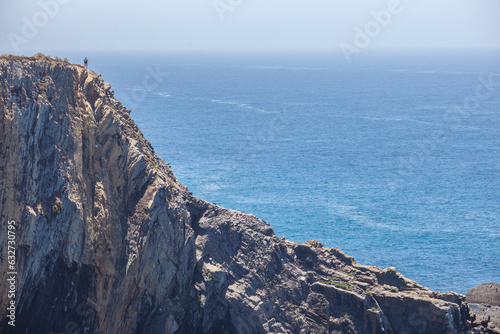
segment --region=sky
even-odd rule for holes
[[[132,0],[3,0],[0,5],[0,53],[27,54],[31,51],[130,50],[345,50],[351,51],[365,47],[384,48],[500,48],[500,0],[359,0],[144,0],[140,1]]]

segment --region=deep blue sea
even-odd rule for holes
[[[446,52],[363,51],[350,64],[336,54],[288,52],[276,53],[188,53],[110,54],[88,53],[90,69],[103,74],[104,81],[110,82],[117,98],[132,111],[132,116],[161,157],[171,165],[175,174],[196,196],[229,208],[252,213],[268,222],[278,235],[300,243],[315,238],[326,246],[340,248],[363,264],[394,267],[409,278],[438,291],[452,290],[462,293],[483,282],[500,282],[500,54],[490,51],[467,52],[454,50]]]

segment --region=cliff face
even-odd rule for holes
[[[370,333],[461,333],[475,328],[473,332],[486,332],[486,328],[475,323],[463,296],[453,293],[439,294],[406,279],[394,270],[360,265],[339,250],[325,248],[314,240],[301,245],[276,237],[268,224],[254,216],[222,208],[194,197],[174,176],[169,166],[159,158],[130,117],[130,112],[113,97],[113,92],[100,76],[77,66],[39,56],[35,58],[12,59],[0,58],[0,210],[2,227],[0,242],[3,252],[0,258],[1,333]],[[16,328],[8,324],[8,285],[7,228],[10,221],[16,221]]]

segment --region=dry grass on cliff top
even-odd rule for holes
[[[7,54],[1,54],[0,59],[5,59],[10,61],[17,60],[33,60],[31,61],[42,60],[70,64],[69,60],[66,58],[53,57],[49,55],[47,56],[42,53],[38,53],[32,56],[22,56]]]

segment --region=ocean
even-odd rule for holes
[[[105,81],[110,82],[117,98],[132,111],[132,117],[163,159],[170,164],[178,179],[198,197],[229,208],[252,213],[270,223],[277,235],[298,242],[315,239],[327,246],[341,249],[362,264],[396,268],[407,277],[435,290],[463,292],[483,282],[500,282],[500,53],[486,50],[471,52],[456,49],[445,52],[372,51],[366,50],[349,63],[333,52],[252,52],[90,53],[70,56],[70,60],[81,63],[88,56],[90,69],[102,74]]]

